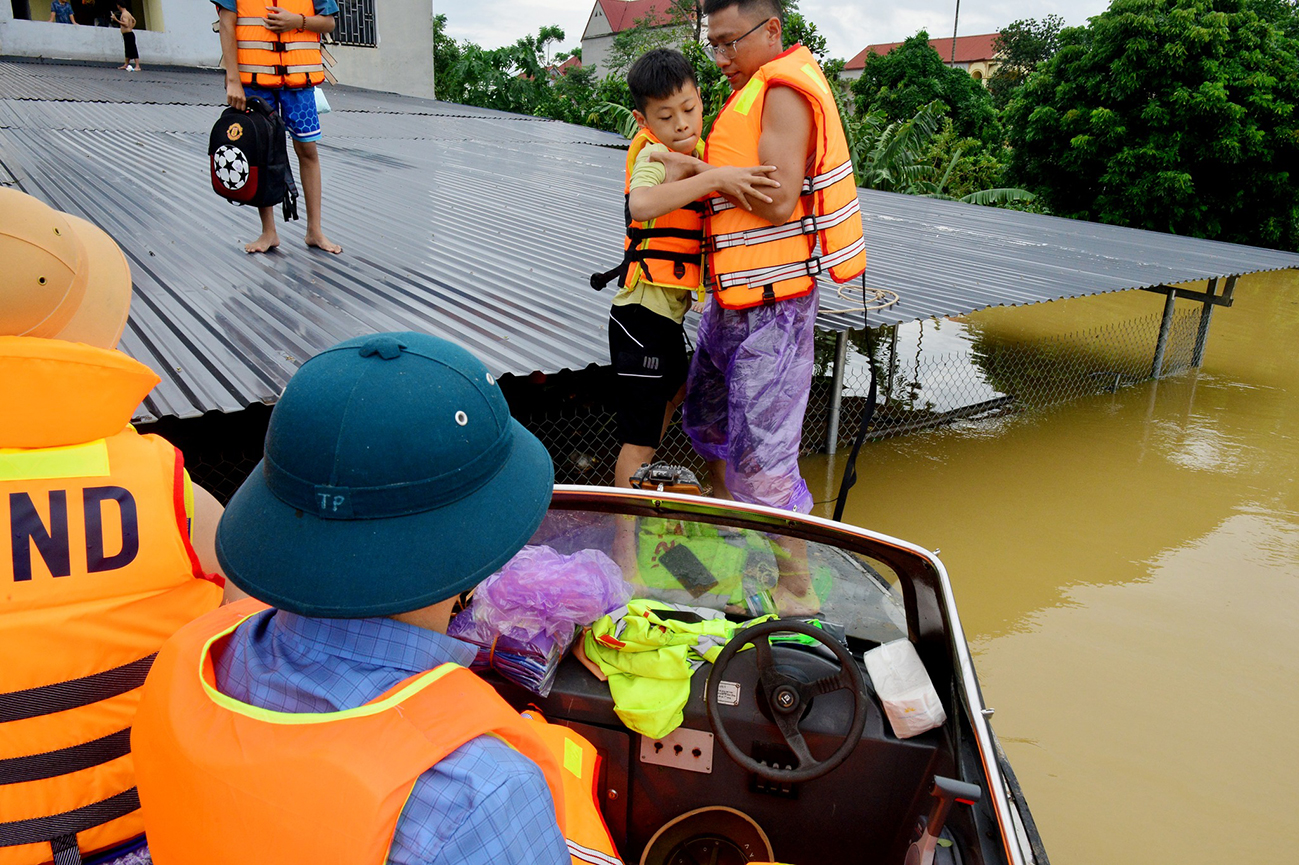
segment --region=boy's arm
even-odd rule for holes
[[[697,174],[678,180],[630,190],[628,205],[632,219],[642,222],[662,216],[712,193],[719,192],[733,198],[743,209],[750,210],[749,197],[770,204],[771,198],[762,192],[759,187],[777,188],[780,184],[766,175],[775,170],[775,166],[733,167],[716,168],[700,162]],[[658,154],[650,154],[651,160]]]
[[[237,14],[234,10],[218,5],[218,26],[226,84],[227,104],[242,112],[246,106],[246,99],[239,73],[237,55],[237,42],[235,32]]]
[[[268,12],[266,19],[266,27],[274,32],[283,32],[295,30],[306,30],[319,34],[333,33],[337,21],[333,15],[316,15],[308,16],[288,11],[276,6],[267,6]]]

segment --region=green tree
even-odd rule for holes
[[[785,18],[782,33],[782,41],[785,49],[801,42],[819,61],[824,61],[827,48],[827,41],[818,31],[815,24],[798,11],[796,0],[785,0]]]
[[[921,107],[912,117],[901,121],[892,121],[880,111],[850,119],[850,144],[858,185],[873,189],[988,205],[1002,205],[1033,200],[1034,196],[1024,189],[982,185],[1000,182],[1002,172],[996,166],[978,158],[983,146],[978,140],[957,138],[942,102],[935,101]]]
[[[458,43],[446,36],[445,30],[447,19],[445,14],[434,15],[434,89],[436,98],[448,98],[442,95],[445,87],[453,87],[450,77],[453,69],[461,58],[461,49]]]
[[[1006,109],[1012,147],[1011,178],[1039,192],[1052,212],[1066,216],[1222,240],[1292,248],[1299,246],[1299,132],[1299,42],[1286,31],[1292,22],[1266,17],[1279,6],[1247,0],[1118,0],[1085,28],[1063,30],[1060,51],[1021,88]],[[1293,17],[1293,6],[1281,4],[1283,15]]]
[[[965,71],[947,67],[938,53],[929,44],[929,35],[921,31],[885,55],[868,54],[862,76],[852,85],[859,114],[880,112],[891,121],[903,121],[914,117],[923,106],[936,101],[941,103],[960,136],[977,138],[992,143],[1002,136],[997,114],[986,90]]]
[[[1002,29],[994,42],[994,48],[999,60],[999,65],[986,84],[995,104],[1003,109],[1014,92],[1039,65],[1053,57],[1060,45],[1060,33],[1064,25],[1063,17],[1051,14],[1040,20],[1032,19],[1016,20]]]

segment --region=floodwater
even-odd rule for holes
[[[1082,863],[1211,863],[1284,860],[1299,824],[1299,487],[1299,274],[1287,272],[1242,278],[1233,307],[1215,309],[1203,368],[1015,418],[892,439],[864,446],[845,520],[938,549],[948,569],[995,728],[1016,770],[1054,865]],[[1000,338],[1026,341],[1161,311],[1164,297],[1143,291],[988,312],[967,317],[968,324]],[[834,496],[843,456],[805,459],[803,470],[818,500]]]

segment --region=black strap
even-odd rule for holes
[[[702,243],[704,235],[702,230],[662,227],[645,228],[627,227],[627,235],[633,244],[637,244],[647,239],[666,238],[671,238],[700,241]]]
[[[629,250],[625,260],[640,262],[647,260],[662,260],[690,264],[699,264],[699,254],[685,253],[649,249]]]
[[[130,664],[81,678],[25,690],[0,694],[0,722],[14,721],[63,711],[91,704],[126,693],[142,685],[156,656],[155,653]]]
[[[629,247],[625,253],[622,261],[612,270],[602,273],[590,274],[590,284],[593,289],[600,291],[616,278],[620,287],[624,285],[629,265],[633,263],[640,263],[646,268],[646,279],[656,283],[645,262],[653,260],[668,261],[684,265],[699,264],[699,255],[695,254]]]
[[[54,859],[54,865],[83,865],[76,834],[62,835],[50,841]]]
[[[863,408],[859,424],[859,429],[846,465],[838,493],[833,517],[834,521],[841,521],[849,490],[854,486],[857,480],[856,462],[875,411],[877,395],[877,386],[879,375],[875,365],[875,347],[871,336],[866,295],[865,272],[862,276],[862,286],[864,325],[864,338],[866,342],[868,364],[871,374],[871,379],[866,404]]]
[[[111,797],[74,810],[49,816],[4,823],[0,823],[0,848],[35,843],[50,843],[79,833],[119,818],[138,810],[140,806],[137,789],[133,787],[128,790]]]
[[[282,203],[282,217],[285,222],[299,219],[297,204],[299,195],[294,178],[291,165],[286,158],[285,167],[286,192]]]
[[[79,771],[112,761],[130,753],[130,727],[90,742],[39,754],[0,760],[0,785],[14,784],[47,779]]]

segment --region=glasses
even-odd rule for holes
[[[731,41],[708,46],[708,49],[715,59],[724,58],[733,60],[736,56],[738,43],[767,24],[771,19],[766,19],[755,26],[739,37]]]

